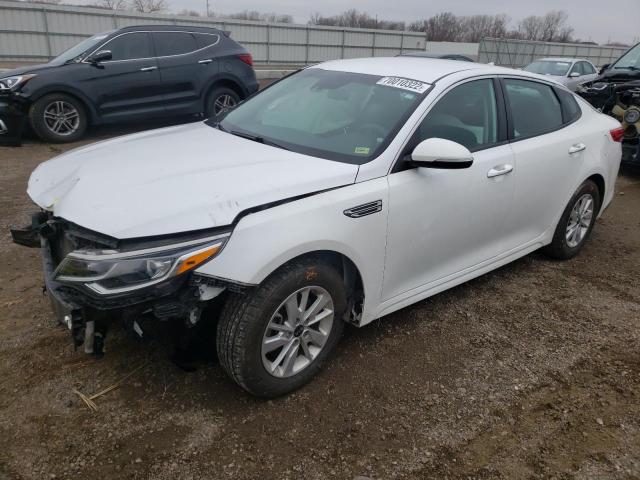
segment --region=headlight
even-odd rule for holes
[[[21,75],[8,77],[0,79],[0,91],[10,90],[15,88],[25,83],[37,75],[31,74],[26,75]]]
[[[54,273],[55,280],[64,283],[81,284],[100,294],[117,294],[150,286],[194,269],[217,255],[222,249],[229,236],[225,235],[216,237],[204,242],[182,244],[164,247],[129,252],[99,251],[80,250],[69,253],[60,264]]]

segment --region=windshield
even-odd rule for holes
[[[618,69],[640,69],[640,44],[638,44],[621,57],[613,66],[613,68]]]
[[[546,61],[538,60],[540,61],[535,61],[523,68],[523,70],[537,74],[557,76],[566,76],[571,65],[571,62],[563,61]]]
[[[284,79],[243,103],[230,112],[220,123],[221,129],[251,139],[313,156],[357,164],[363,164],[379,155],[386,147],[429,89],[430,85],[415,80],[324,70],[317,68],[309,68]]]
[[[111,31],[99,34],[98,34],[86,39],[65,51],[57,57],[53,59],[50,63],[54,65],[62,65],[66,63],[70,63],[72,61],[76,61],[81,59],[83,54],[97,45],[108,37],[113,32]]]

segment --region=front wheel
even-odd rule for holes
[[[53,93],[45,96],[37,100],[30,108],[29,117],[31,125],[36,134],[43,140],[54,143],[64,143],[79,140],[85,133],[88,122],[86,111],[82,103],[69,95]]]
[[[553,239],[551,244],[545,247],[544,252],[551,257],[563,260],[572,258],[577,255],[583,247],[593,228],[600,206],[601,199],[597,185],[592,180],[586,180],[574,194],[565,209],[556,228]]]
[[[220,318],[217,334],[217,350],[221,365],[233,380],[250,393],[263,397],[276,397],[290,392],[309,382],[318,372],[336,345],[342,332],[343,324],[342,316],[346,307],[345,291],[341,276],[333,266],[319,259],[310,258],[296,261],[279,269],[254,291],[246,295],[231,294]]]

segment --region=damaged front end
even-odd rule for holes
[[[44,276],[44,286],[58,320],[69,329],[76,347],[82,346],[85,352],[100,356],[104,353],[104,342],[109,325],[119,318],[130,329],[142,337],[158,322],[177,321],[188,329],[196,325],[206,307],[227,288],[228,284],[218,280],[193,274],[193,270],[219,254],[230,235],[230,229],[220,228],[186,235],[128,240],[120,240],[84,229],[44,211],[33,215],[31,224],[23,228],[11,228],[13,241],[19,245],[41,248]]]
[[[620,121],[624,131],[624,136],[622,140],[622,163],[640,165],[640,80],[629,81],[623,78],[611,77],[611,78],[598,80],[580,85],[576,92],[601,112],[611,116]]]

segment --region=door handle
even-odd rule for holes
[[[487,176],[488,178],[492,178],[503,175],[507,174],[513,171],[514,167],[512,165],[506,164],[502,164],[504,165],[499,165],[495,167],[488,171]]]
[[[587,148],[585,144],[583,143],[577,143],[570,147],[568,151],[569,154],[573,154],[578,153],[585,150]]]
[[[199,64],[208,64],[212,62],[214,60],[210,59],[206,59],[198,61]]]
[[[148,67],[144,67],[140,69],[140,71],[145,72],[157,70],[158,67],[156,66],[150,66]]]

